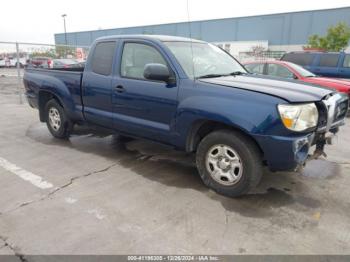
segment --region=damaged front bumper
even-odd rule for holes
[[[349,101],[348,96],[338,93],[328,97],[322,101],[323,111],[324,109],[323,123],[319,122],[319,126],[315,134],[315,138],[313,144],[315,144],[316,148],[312,155],[310,155],[309,159],[316,159],[321,156],[325,157],[328,155],[324,152],[324,148],[326,144],[332,144],[332,140],[333,138],[339,130],[339,127],[345,124],[345,120],[349,106]]]
[[[310,133],[295,137],[275,136],[267,136],[255,135],[254,137],[264,152],[264,157],[267,165],[271,171],[283,171],[298,170],[304,166],[307,160],[319,158],[321,156],[326,156],[324,149],[326,144],[332,144],[332,139],[339,130],[339,127],[345,124],[345,120],[348,108],[348,98],[336,92],[319,103],[318,108],[320,115],[317,130]],[[309,156],[310,148],[315,146],[314,152]]]

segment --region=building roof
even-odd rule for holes
[[[188,37],[203,40],[209,42],[259,41],[267,41],[269,45],[303,45],[307,44],[309,36],[313,34],[318,34],[322,35],[326,33],[329,26],[342,22],[350,24],[350,7],[319,10],[305,11],[273,14],[243,17],[239,17],[197,21],[152,25],[88,31],[67,33],[67,42],[69,45],[84,46],[88,46],[96,39],[102,36],[115,35],[133,35],[137,34],[154,35],[169,35],[181,37]],[[65,34],[55,34],[55,40],[56,44],[65,44]]]

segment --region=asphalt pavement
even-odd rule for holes
[[[287,172],[273,173],[266,171],[258,188],[249,195],[234,199],[221,196],[206,188],[201,181],[194,165],[193,155],[182,153],[154,143],[139,140],[123,141],[117,135],[113,136],[91,134],[89,130],[79,129],[67,142],[54,139],[49,133],[45,124],[39,122],[37,111],[25,104],[19,104],[17,79],[8,75],[0,79],[0,254],[17,254],[18,260],[20,255],[53,254],[253,254],[350,254],[350,125],[343,126],[334,144],[326,148],[327,158],[309,162],[301,173]]]

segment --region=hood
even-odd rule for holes
[[[327,87],[332,88],[334,88],[341,92],[349,92],[350,90],[350,81],[348,80],[339,79],[323,77],[308,77],[310,78],[305,78],[305,82],[306,81],[310,83],[313,83]]]
[[[324,88],[315,86],[310,84],[302,84],[294,80],[281,80],[280,78],[276,78],[264,76],[252,75],[239,75],[237,76],[232,76],[213,78],[204,79],[200,79],[200,81],[213,84],[248,90],[266,94],[281,98],[287,101],[292,102],[313,102],[322,100],[326,96],[335,91],[328,89]]]

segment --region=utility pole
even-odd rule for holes
[[[67,38],[66,25],[66,21],[65,19],[67,15],[66,14],[62,14],[62,16],[64,24],[64,28],[65,42],[65,55],[67,58],[67,45],[68,47]]]
[[[17,60],[16,65],[17,69],[18,85],[19,101],[21,105],[23,103],[22,94],[22,82],[20,70],[20,59],[19,61],[20,56],[19,49],[19,45],[17,41],[16,44],[16,52]]]

